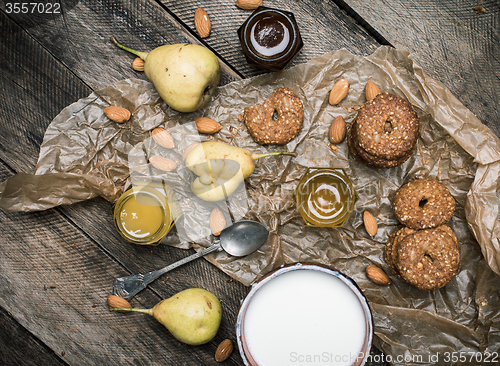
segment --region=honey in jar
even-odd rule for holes
[[[166,236],[174,224],[174,220],[169,205],[166,192],[166,187],[161,184],[140,184],[134,186],[128,190],[119,198],[114,207],[114,218],[115,226],[122,237],[128,241],[137,244],[157,245]]]
[[[348,177],[342,169],[320,168],[309,168],[301,179],[293,195],[293,199],[300,214],[308,226],[341,226],[347,219],[353,209],[358,197]]]

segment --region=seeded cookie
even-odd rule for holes
[[[358,112],[356,119],[357,127],[357,132],[355,136],[361,149],[374,157],[391,161],[400,159],[414,149],[418,137],[419,129],[419,120],[417,115],[408,102],[403,99],[388,93],[380,93],[374,98],[363,105]]]
[[[455,277],[459,270],[460,256],[458,245],[447,229],[439,228],[418,230],[411,234],[405,236],[399,243],[397,250],[397,260],[395,263],[397,270],[403,280],[421,290],[435,290],[443,287]]]
[[[436,227],[443,224],[449,220],[453,214],[455,207],[455,200],[446,186],[438,181],[431,179],[416,179],[404,185],[397,190],[393,198],[392,206],[396,218],[404,225],[414,229],[424,229]]]
[[[390,160],[374,156],[363,150],[357,142],[356,138],[357,134],[357,124],[355,120],[351,125],[347,137],[347,142],[349,150],[354,157],[360,162],[365,165],[370,166],[376,168],[391,168],[399,165],[405,162],[409,158],[410,158],[414,151],[414,147],[401,157],[393,160]]]
[[[304,111],[302,103],[297,95],[291,90],[287,88],[277,88],[262,104],[245,108],[243,116],[243,119],[251,135],[258,144],[275,144],[282,145],[286,144],[299,134],[303,124]]]
[[[396,268],[393,262],[392,258],[392,254],[396,237],[399,234],[397,233],[405,227],[401,225],[391,232],[387,240],[386,244],[384,248],[384,259],[385,261],[391,269],[391,270],[395,276],[396,275],[399,279],[400,277],[399,273],[397,273]]]

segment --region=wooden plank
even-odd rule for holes
[[[172,280],[158,282],[168,289],[160,291],[165,298],[186,287],[202,287],[211,291],[223,301],[224,323],[216,339],[201,347],[189,348],[174,339],[163,326],[147,315],[139,314],[129,315],[109,312],[106,303],[113,279],[124,274],[123,267],[88,236],[94,234],[91,228],[86,233],[75,228],[75,224],[56,209],[41,212],[25,214],[0,212],[1,227],[0,232],[0,261],[1,265],[0,286],[0,307],[7,310],[19,323],[49,347],[61,358],[70,364],[102,365],[109,364],[131,365],[136,363],[153,365],[216,364],[213,357],[217,344],[224,338],[234,338],[235,303],[245,290],[241,284],[235,282],[227,283],[226,278],[205,261],[200,261],[179,270],[171,276]],[[152,307],[162,298],[146,290],[132,299],[132,305],[140,307]],[[81,216],[102,214],[96,207],[96,202],[86,202],[88,210],[83,207],[71,207]],[[0,170],[2,180],[11,173],[2,165]],[[127,244],[121,243],[126,251]]]
[[[294,13],[297,22],[304,42],[303,50],[291,61],[290,66],[306,62],[311,59],[333,50],[345,48],[356,54],[368,55],[380,45],[373,38],[349,19],[333,2],[325,1],[279,1],[264,2],[265,6],[280,9]],[[234,0],[221,0],[214,2],[210,2],[194,0],[181,1],[171,0],[160,0],[177,18],[198,36],[195,30],[194,21],[194,13],[198,7],[202,7],[209,15],[212,26],[212,34],[203,40],[206,44],[217,51],[221,58],[234,67],[245,77],[256,75],[262,73],[262,71],[248,65],[243,54],[237,34],[237,30],[250,15],[253,10],[244,10],[237,7]]]
[[[441,0],[397,1],[379,0],[373,1],[351,0],[333,0],[334,2],[356,14],[369,24],[395,47],[410,51],[415,60],[428,75],[444,83],[456,97],[484,123],[500,136],[500,79],[500,33],[498,25],[500,21],[500,3],[496,0],[485,0],[480,2],[471,0],[461,1]],[[477,12],[473,9],[481,5],[485,12]]]
[[[188,287],[202,287],[213,291],[222,300],[224,316],[219,334],[210,344],[192,349],[173,340],[160,325],[142,315],[132,316],[108,313],[104,302],[114,278],[125,274],[157,268],[187,255],[185,251],[163,246],[154,248],[133,246],[123,242],[112,227],[111,205],[103,200],[93,200],[80,204],[32,214],[2,214],[0,234],[2,245],[1,307],[8,310],[19,323],[56,352],[57,356],[71,364],[133,364],[214,364],[213,355],[217,343],[226,338],[234,339],[234,327],[239,301],[248,290],[236,281],[228,282],[229,278],[206,261],[197,261],[170,274],[168,281],[158,281],[134,300],[133,305],[153,306],[160,299]],[[34,166],[43,134],[50,120],[66,105],[96,89],[127,77],[145,78],[130,68],[131,57],[109,43],[107,37],[118,30],[137,41],[134,47],[142,45],[152,47],[172,41],[197,40],[168,18],[168,13],[151,2],[87,2],[68,2],[61,17],[12,17],[25,31],[1,14],[1,22],[9,36],[1,44],[2,49],[8,51],[2,61],[2,83],[8,86],[9,94],[4,94],[5,118],[2,122],[0,177],[2,181],[17,171],[31,171]],[[241,360],[235,351],[228,364],[241,364]],[[222,83],[226,83],[238,75],[228,71]],[[58,34],[69,35],[57,42]],[[169,36],[160,36],[167,27]],[[94,46],[103,43],[103,51]],[[15,148],[11,146],[13,140],[19,142]],[[14,244],[17,251],[9,250]],[[24,108],[17,106],[20,100]]]
[[[115,363],[118,359],[124,364],[136,362],[129,359],[137,352],[144,364],[165,361],[172,365],[189,363],[210,364],[217,342],[234,335],[235,306],[247,289],[237,282],[227,283],[228,277],[207,262],[201,260],[191,266],[177,270],[168,282],[157,281],[157,292],[145,291],[137,298],[149,307],[164,297],[168,297],[188,286],[212,289],[223,301],[225,316],[221,331],[212,343],[187,353],[187,347],[172,339],[161,326],[138,317],[131,324],[126,337],[120,336],[125,329],[111,327],[107,322],[115,323],[122,314],[109,314],[105,305],[105,298],[110,292],[112,282],[115,277],[131,273],[118,264],[121,260],[134,270],[150,270],[188,255],[185,251],[163,246],[150,253],[150,248],[133,246],[120,240],[113,228],[111,217],[111,204],[102,200],[94,200],[77,205],[31,214],[2,214],[0,236],[2,244],[2,298],[1,307],[8,310],[17,321],[71,364],[79,364],[78,360],[86,360],[87,364]],[[4,17],[1,24],[9,24],[11,32],[2,44],[9,49],[19,42],[31,50],[21,61],[15,61],[16,67],[26,71],[18,76],[12,68],[2,68],[2,79],[9,92],[3,100],[8,113],[2,121],[1,159],[8,162],[8,166],[2,163],[0,181],[4,180],[16,171],[31,170],[35,163],[39,146],[45,129],[57,104],[45,108],[43,103],[57,95],[57,102],[66,105],[73,101],[72,89],[88,91],[87,87],[62,65],[53,59],[8,19]],[[19,99],[26,104],[26,111],[39,111],[38,120],[31,121],[22,113],[16,114]],[[45,88],[37,87],[37,79],[47,69],[65,76],[45,78]],[[131,346],[122,348],[123,356],[106,342],[115,340],[117,345],[125,344],[131,336]],[[159,334],[156,341],[147,335],[141,337],[141,327]],[[148,346],[147,339],[160,344],[160,349],[143,350],[139,347]],[[12,144],[11,136],[16,136],[16,150],[8,149]],[[14,135],[20,127],[24,133]],[[143,339],[136,345],[136,336]],[[5,65],[13,59],[6,58]],[[34,85],[35,93],[28,85]],[[220,294],[217,288],[225,289]],[[109,329],[101,332],[101,327]]]
[[[0,336],[0,364],[6,366],[35,366],[44,365],[48,366],[53,365],[61,366],[68,365],[49,348],[41,342],[35,338],[13,318],[1,308],[0,309]]]

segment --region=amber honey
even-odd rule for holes
[[[160,185],[142,185],[140,186],[135,186],[128,190],[119,198],[114,207],[114,218],[115,226],[122,237],[128,241],[137,244],[143,244],[154,245],[159,243],[168,233],[174,224],[174,220],[169,205],[164,188]]]
[[[299,182],[293,196],[294,201],[299,212],[308,226],[341,226],[347,219],[353,209],[358,197],[349,179],[341,169],[318,168],[310,168]]]

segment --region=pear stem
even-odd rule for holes
[[[149,309],[133,308],[126,308],[110,307],[109,310],[111,311],[130,312],[137,312],[153,315],[153,309]]]
[[[285,155],[289,155],[296,156],[297,154],[293,152],[271,152],[267,153],[264,153],[260,154],[252,153],[251,156],[252,159],[255,160],[265,157],[270,156]]]
[[[148,55],[148,53],[146,52],[142,52],[134,50],[125,46],[118,42],[117,38],[114,36],[113,35],[110,39],[116,46],[125,50],[139,57],[144,61],[145,61]]]

